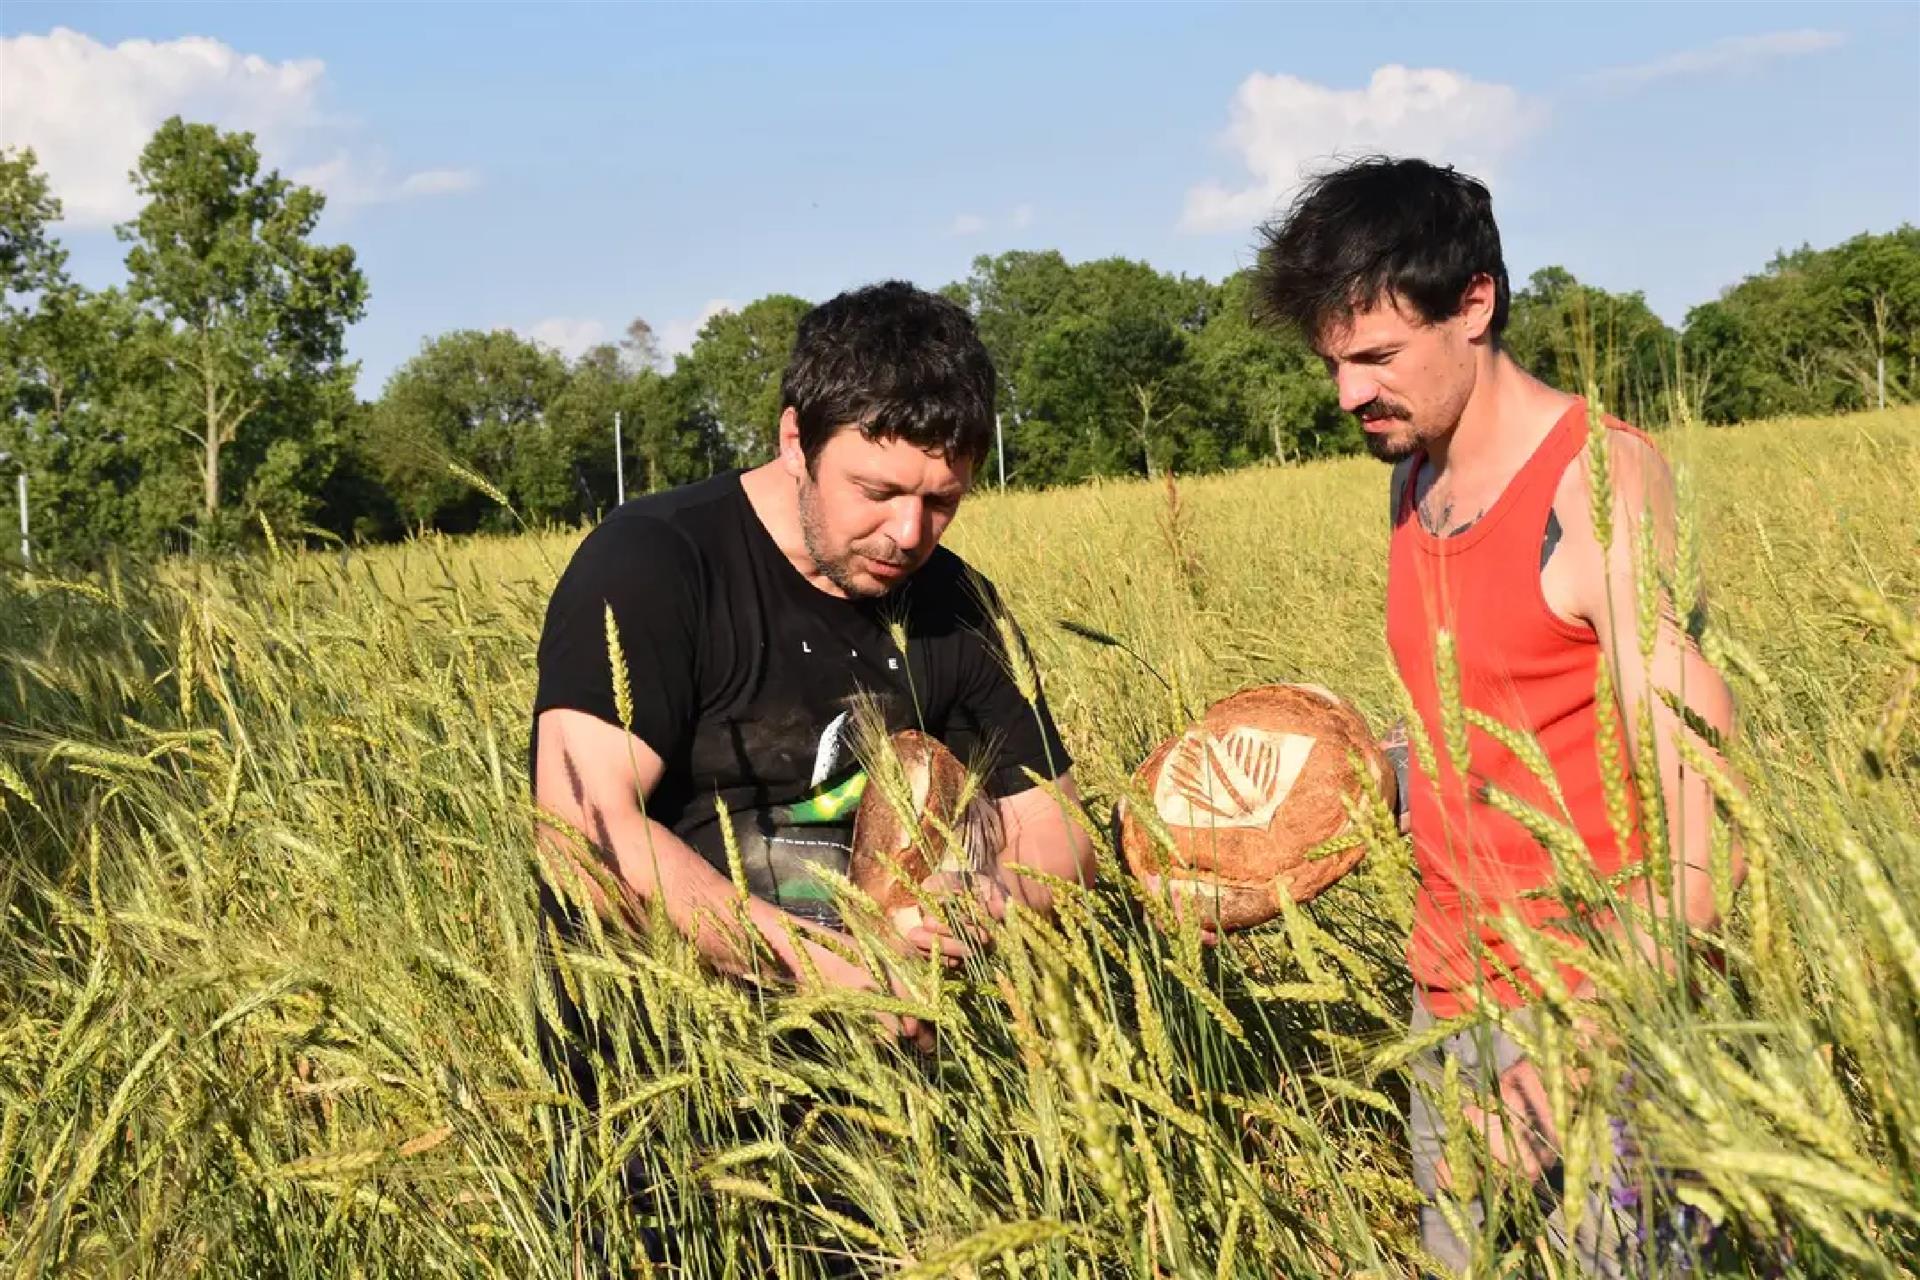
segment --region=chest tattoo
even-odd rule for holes
[[[1450,495],[1436,501],[1431,491],[1417,503],[1422,524],[1429,533],[1439,537],[1450,537],[1466,532],[1485,514],[1484,506],[1455,523],[1455,505]]]

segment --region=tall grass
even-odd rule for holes
[[[592,1114],[541,1066],[535,857],[523,767],[534,648],[547,591],[577,534],[412,544],[360,554],[281,554],[223,566],[174,564],[75,581],[14,577],[0,604],[0,1255],[19,1275],[572,1276],[594,1258],[634,1275],[653,1246],[690,1276],[873,1274],[1049,1276],[1407,1275],[1420,1266],[1405,1148],[1408,856],[1376,812],[1362,869],[1311,906],[1209,952],[1130,888],[1100,821],[1129,771],[1190,707],[1254,681],[1312,679],[1350,695],[1381,724],[1398,713],[1381,633],[1386,511],[1383,470],[1358,460],[1156,486],[1120,483],[970,502],[952,542],[998,582],[1032,643],[1103,845],[1098,885],[1065,895],[1056,924],[1017,917],[989,956],[954,974],[908,970],[906,1011],[935,1023],[938,1049],[924,1056],[876,1035],[876,997],[802,997],[706,977],[677,940],[607,932],[561,949],[565,979],[618,1040]],[[1601,1037],[1584,1047],[1549,1019],[1540,1035],[1567,1124],[1569,1181],[1604,1187],[1626,1161],[1650,1197],[1719,1224],[1697,1258],[1697,1274],[1914,1275],[1920,1255],[1920,773],[1909,709],[1920,664],[1920,413],[1902,412],[1668,438],[1690,473],[1713,609],[1708,642],[1742,703],[1733,763],[1752,790],[1724,818],[1759,866],[1716,947],[1725,960],[1677,985],[1623,963],[1605,984]],[[1531,1199],[1478,1154],[1462,1126],[1449,1143],[1490,1224],[1479,1236],[1488,1268],[1564,1275]],[[1063,618],[1123,638],[1160,676],[1057,625]]]

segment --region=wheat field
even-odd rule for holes
[[[884,1006],[932,1021],[938,1048],[925,1056],[876,1035],[876,997],[802,996],[707,978],[675,940],[606,931],[565,952],[563,969],[579,998],[622,1034],[597,1114],[558,1090],[539,1059],[536,878],[523,762],[540,616],[579,530],[166,564],[65,579],[14,574],[0,586],[0,1252],[15,1275],[286,1277],[872,1274],[1053,1277],[1406,1276],[1420,1269],[1404,1134],[1409,995],[1401,952],[1413,889],[1405,846],[1374,810],[1362,869],[1307,907],[1210,951],[1131,888],[1105,841],[1104,815],[1132,767],[1196,705],[1253,682],[1310,679],[1347,694],[1381,727],[1398,713],[1382,635],[1386,470],[1361,460],[970,500],[948,542],[996,581],[1031,643],[1102,844],[1101,877],[1050,925],[1016,917],[988,957],[955,972],[907,971],[911,999]],[[1732,680],[1741,710],[1721,842],[1741,841],[1752,868],[1709,966],[1676,983],[1604,955],[1599,1039],[1576,1042],[1557,1008],[1530,1047],[1548,1070],[1570,1187],[1644,1186],[1649,1274],[1911,1276],[1920,1272],[1920,737],[1910,716],[1920,656],[1920,410],[1669,434],[1711,599],[1705,649]],[[1449,1095],[1449,1157],[1487,1221],[1477,1237],[1486,1274],[1567,1275],[1532,1199],[1478,1152]],[[1060,621],[1110,634],[1136,653],[1089,642]]]

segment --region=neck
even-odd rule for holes
[[[1424,449],[1436,476],[1446,474],[1455,489],[1470,488],[1483,481],[1502,485],[1539,442],[1575,398],[1560,392],[1532,377],[1502,350],[1490,346],[1477,351],[1474,386],[1454,428]]]
[[[807,548],[800,515],[797,483],[777,458],[743,473],[741,483],[753,511],[784,557],[809,584],[829,595],[841,596],[845,593],[823,574]]]

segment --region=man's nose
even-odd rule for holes
[[[924,502],[916,496],[904,495],[897,500],[889,532],[894,542],[903,550],[911,551],[917,549],[925,539],[925,520],[926,510]]]
[[[1335,374],[1340,406],[1343,412],[1351,413],[1378,397],[1378,388],[1376,380],[1362,370],[1350,367],[1344,367]]]

